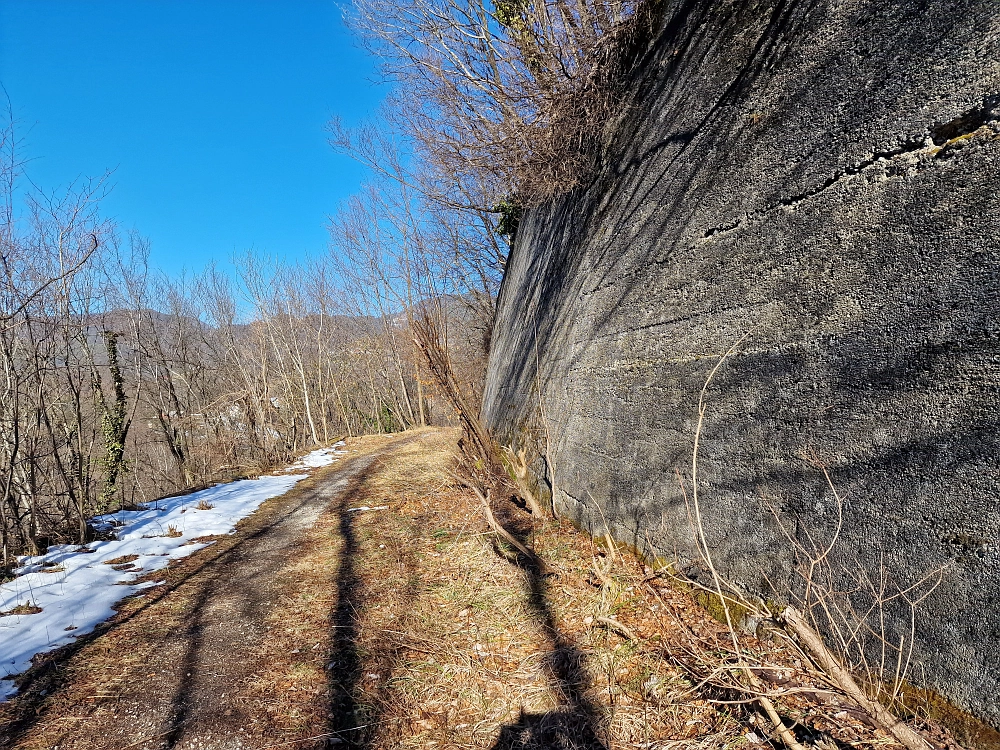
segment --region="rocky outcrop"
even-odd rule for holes
[[[725,575],[750,595],[779,601],[802,593],[795,548],[822,548],[840,531],[828,562],[835,586],[848,591],[859,574],[905,588],[930,575],[939,581],[916,608],[911,676],[1000,728],[1000,235],[1000,5],[993,1],[771,0],[766,2],[667,1],[661,32],[641,65],[623,121],[609,126],[605,158],[591,185],[524,216],[501,291],[483,414],[500,442],[535,448],[548,459],[536,465],[562,513],[697,572],[698,553],[691,525],[691,463],[700,396],[711,369],[720,367],[706,390],[699,453],[699,496],[708,546]],[[899,597],[881,607],[887,642],[909,644],[910,608]],[[860,611],[873,602],[862,593],[854,593]]]

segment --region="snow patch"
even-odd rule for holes
[[[34,656],[72,642],[77,637],[92,632],[97,625],[114,615],[113,606],[122,599],[156,583],[133,584],[138,575],[165,568],[171,559],[183,558],[208,545],[211,541],[191,543],[196,538],[234,533],[236,523],[256,510],[265,500],[282,494],[308,475],[293,472],[330,465],[346,452],[342,441],[331,447],[311,452],[277,476],[267,476],[220,485],[194,493],[155,501],[142,510],[121,512],[93,518],[90,523],[98,529],[113,530],[117,539],[80,545],[52,545],[44,555],[20,558],[13,581],[0,585],[0,612],[8,612],[25,603],[42,609],[34,614],[0,614],[0,703],[17,692],[12,677],[28,669]]]
[[[338,460],[340,456],[348,454],[346,450],[341,450],[345,445],[344,441],[340,441],[331,447],[316,450],[307,454],[294,464],[284,470],[285,472],[294,471],[300,468],[318,468],[329,465]]]

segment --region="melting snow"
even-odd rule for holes
[[[340,455],[345,455],[347,451],[341,450],[345,444],[342,440],[329,448],[319,449],[308,454],[302,458],[296,463],[282,471],[289,472],[302,468],[316,468],[329,465],[338,460]]]
[[[44,555],[20,558],[15,579],[0,586],[0,613],[27,604],[41,609],[41,613],[0,615],[0,702],[18,691],[10,678],[30,668],[33,656],[66,645],[113,615],[116,602],[156,583],[132,584],[138,575],[165,568],[170,560],[184,557],[212,543],[191,541],[200,537],[233,533],[236,523],[256,510],[265,500],[283,494],[308,474],[286,472],[329,465],[346,452],[341,441],[331,448],[312,451],[279,475],[223,484],[191,494],[155,501],[142,510],[120,512],[90,519],[93,526],[114,531],[117,539],[80,545],[52,545]],[[118,562],[127,556],[137,556],[135,560]]]

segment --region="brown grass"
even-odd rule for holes
[[[104,561],[103,564],[110,565],[121,565],[133,562],[139,558],[139,555],[135,554],[128,554],[130,555],[125,555]]]
[[[11,609],[6,611],[0,611],[0,616],[15,615],[27,615],[36,614],[42,612],[42,608],[37,606],[32,602],[28,601],[17,605]]]

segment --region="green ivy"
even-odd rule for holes
[[[498,0],[495,4],[495,9],[494,16],[499,24],[509,29],[519,29],[525,25],[525,13],[528,7],[528,0]]]
[[[523,211],[522,205],[513,198],[506,198],[494,207],[493,212],[500,216],[496,226],[497,233],[508,238],[509,243],[513,243],[515,237],[519,226]]]
[[[113,500],[119,488],[119,480],[128,470],[128,463],[125,458],[125,443],[129,426],[127,420],[127,408],[123,377],[120,366],[117,342],[118,334],[110,331],[103,332],[114,393],[114,400],[110,407],[106,406],[101,421],[101,427],[105,451],[100,463],[105,470],[105,480],[98,505],[98,511],[103,514],[111,509]]]

